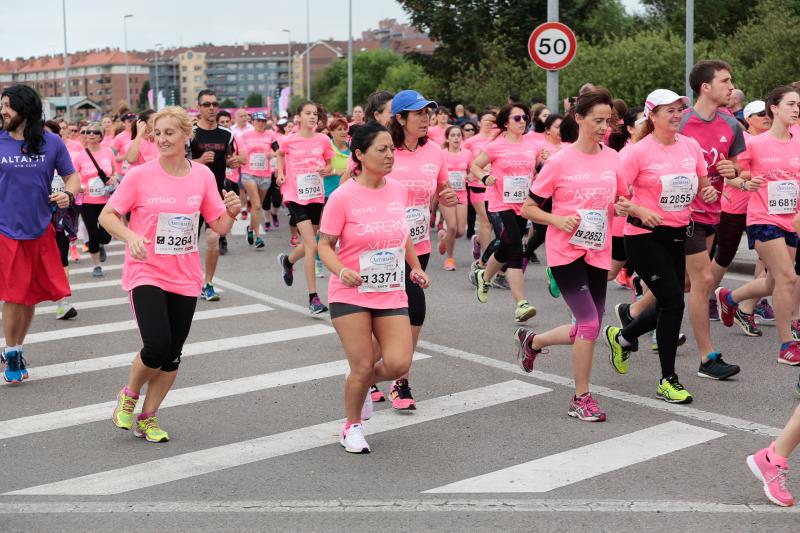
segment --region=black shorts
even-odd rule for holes
[[[365,312],[370,314],[372,318],[378,318],[390,316],[408,316],[408,308],[374,309],[347,303],[333,302],[329,302],[329,311],[331,319],[337,318],[351,314]]]
[[[293,202],[287,202],[287,206],[291,215],[297,224],[304,221],[311,221],[312,225],[319,226],[324,203],[313,203],[304,205]]]
[[[615,261],[623,262],[627,261],[627,256],[625,251],[624,238],[623,236],[612,236],[612,259]]]
[[[711,225],[700,223],[690,221],[686,231],[685,252],[687,257],[701,252],[708,252],[707,238],[716,235],[716,229]]]

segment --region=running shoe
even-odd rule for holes
[[[224,236],[220,236],[219,239],[219,251],[220,255],[226,255],[228,251],[228,247],[227,238]]]
[[[444,255],[446,251],[446,240],[445,242],[446,232],[440,228],[438,232],[438,251],[440,255]]]
[[[99,255],[99,259],[101,263],[102,263],[106,262],[107,258],[107,253],[104,246],[101,245],[100,248]]]
[[[242,221],[247,220],[248,216],[248,214],[247,210],[243,209],[242,210],[240,214],[242,216],[240,217]]]
[[[27,367],[27,362],[24,357],[24,353],[21,349],[19,352],[19,364],[21,376],[23,380],[29,379],[29,373]]]
[[[510,290],[510,286],[506,275],[502,272],[498,272],[493,279],[491,283],[492,287],[493,287],[505,290]]]
[[[737,365],[724,362],[720,352],[711,352],[708,361],[701,363],[696,376],[718,380],[725,380],[739,373],[741,368]]]
[[[206,283],[202,289],[201,298],[206,301],[220,301],[220,296],[216,292],[213,285],[214,284]]]
[[[731,327],[734,322],[734,316],[738,308],[737,304],[732,302],[731,295],[732,291],[723,287],[718,287],[715,291],[715,298],[719,313],[718,313],[724,326]],[[710,308],[708,312],[712,312]]]
[[[633,290],[633,282],[631,276],[628,275],[625,269],[621,269],[616,276],[614,280],[615,283],[619,288]]]
[[[370,395],[373,402],[376,403],[385,402],[386,398],[383,392],[375,385],[370,386]]]
[[[595,422],[602,422],[606,420],[606,415],[599,407],[596,401],[588,391],[579,397],[573,396],[570,401],[568,412],[568,416],[577,418],[582,421]]]
[[[347,430],[343,430],[340,436],[340,443],[348,453],[352,453],[363,454],[370,453],[370,448],[364,437],[362,424],[352,424]]]
[[[477,272],[480,267],[478,265],[478,260],[474,260],[470,265],[468,275],[468,279],[473,286],[477,287]]]
[[[77,246],[73,244],[70,248],[69,255],[70,260],[74,262],[79,262],[81,257],[80,253]]]
[[[280,226],[280,224],[278,216],[275,214],[271,214],[272,222],[273,225],[277,230]]]
[[[531,252],[528,254],[529,262],[532,264],[540,264],[541,262],[535,252]]]
[[[760,321],[770,323],[774,322],[775,318],[774,310],[767,299],[764,298],[758,302],[754,309],[754,313],[758,316]]]
[[[762,332],[758,326],[755,316],[755,313],[750,314],[744,313],[738,306],[734,314],[734,321],[742,330],[746,336],[754,337],[758,337],[762,336]]]
[[[271,229],[271,224],[269,221],[265,221],[263,224],[263,229],[265,233],[270,231]]]
[[[659,349],[657,339],[656,331],[654,329],[651,335],[651,351],[658,353]],[[678,337],[677,346],[678,347],[682,346],[686,342],[687,338],[685,334],[681,332]],[[636,349],[631,351],[637,351]]]
[[[21,354],[15,350],[4,352],[5,365],[3,377],[6,382],[12,384],[16,384],[22,382],[23,379],[20,367]]]
[[[527,300],[520,300],[517,304],[515,308],[515,321],[519,323],[524,322],[528,320],[536,315],[537,311],[535,307],[531,306]]]
[[[117,403],[112,414],[112,423],[118,428],[125,430],[130,430],[135,422],[134,410],[138,400],[125,394],[125,387],[117,394]]]
[[[254,241],[254,247],[257,249],[262,249],[265,247],[265,243],[261,237],[257,237]]]
[[[325,276],[325,270],[323,264],[320,260],[315,260],[315,276],[318,278],[324,278]]]
[[[293,247],[295,247],[299,245],[299,236],[295,235],[292,235],[290,239],[290,245]]]
[[[630,324],[633,320],[630,315],[630,310],[631,304],[621,303],[615,305],[614,310],[615,315],[620,325],[620,329],[624,329],[628,324]]]
[[[480,303],[486,303],[488,300],[488,295],[490,286],[489,282],[485,280],[484,273],[485,275],[485,269],[477,268],[476,273],[476,294],[477,298]]]
[[[246,229],[246,237],[248,244],[252,246],[254,243],[254,232],[252,228],[248,226]]]
[[[447,258],[444,264],[443,269],[447,271],[455,271],[456,269],[456,262],[454,258]]]
[[[791,330],[792,336],[794,340],[800,340],[800,320],[793,319],[791,322]]]
[[[104,274],[102,270],[102,267],[98,265],[93,268],[92,275],[93,278],[100,278],[104,277]]]
[[[328,307],[323,304],[318,296],[314,296],[311,300],[309,304],[309,311],[311,315],[315,315],[323,313],[328,311]]]
[[[517,352],[517,358],[523,370],[528,373],[533,371],[535,361],[538,355],[544,353],[544,350],[537,350],[532,347],[532,342],[536,334],[530,328],[518,327],[515,331],[515,338],[518,349]]]
[[[613,326],[606,326],[603,331],[604,337],[610,349],[609,360],[615,371],[620,374],[626,374],[628,371],[628,362],[630,351],[630,347],[627,348],[622,346],[618,339],[621,329]]]
[[[800,341],[791,341],[785,349],[782,348],[779,353],[778,363],[794,366],[800,365]]]
[[[477,235],[472,235],[471,239],[472,245],[472,255],[474,260],[478,260],[481,255],[481,250],[479,241]]]
[[[560,291],[558,286],[552,274],[551,270],[548,266],[545,272],[546,272],[548,283],[548,290],[552,298],[560,298]]]
[[[134,436],[140,438],[144,438],[149,442],[157,443],[169,441],[169,436],[167,432],[161,429],[155,416],[151,416],[141,420],[137,420],[134,427]]]
[[[720,316],[717,304],[716,298],[712,298],[714,299],[709,299],[709,321],[720,321]]]
[[[283,280],[287,286],[292,286],[293,282],[293,265],[289,262],[287,254],[283,253],[278,255],[278,262],[282,270],[282,274]]]
[[[753,475],[762,482],[764,492],[768,499],[777,505],[787,507],[794,505],[794,499],[787,486],[788,468],[788,464],[785,459],[779,459],[774,449],[774,442],[767,448],[765,448],[747,457],[746,462]]]
[[[665,401],[671,403],[691,403],[693,399],[691,394],[679,383],[677,375],[673,374],[666,378],[662,379],[657,390],[656,396],[661,398]]]
[[[399,379],[392,383],[390,391],[390,396],[392,403],[392,407],[396,410],[404,411],[409,410],[416,410],[416,403],[412,396],[410,387],[407,379]]]
[[[71,305],[67,303],[59,305],[56,310],[56,316],[55,316],[57,320],[68,320],[76,317],[78,313],[76,309]]]

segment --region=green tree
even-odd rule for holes
[[[150,85],[149,80],[144,82],[141,88],[138,100],[137,105],[138,110],[144,110],[150,108],[148,97],[148,93],[150,89]]]
[[[247,96],[245,103],[245,107],[263,107],[263,97],[260,93],[254,92]]]
[[[376,88],[377,88],[395,93],[404,89],[412,89],[417,91],[429,98],[433,97],[438,93],[438,89],[436,81],[424,71],[423,67],[417,64],[407,61],[392,66],[387,69],[382,81]]]
[[[229,109],[238,107],[236,103],[230,98],[227,97],[220,103],[220,107]]]

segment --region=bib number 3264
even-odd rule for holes
[[[197,240],[199,225],[199,211],[192,214],[159,213],[154,245],[155,253],[161,255],[183,255],[198,251]]]

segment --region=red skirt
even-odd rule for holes
[[[40,238],[31,240],[14,240],[0,233],[0,301],[31,306],[44,301],[58,301],[71,294],[68,280],[62,264],[52,225],[48,225],[47,230]]]

